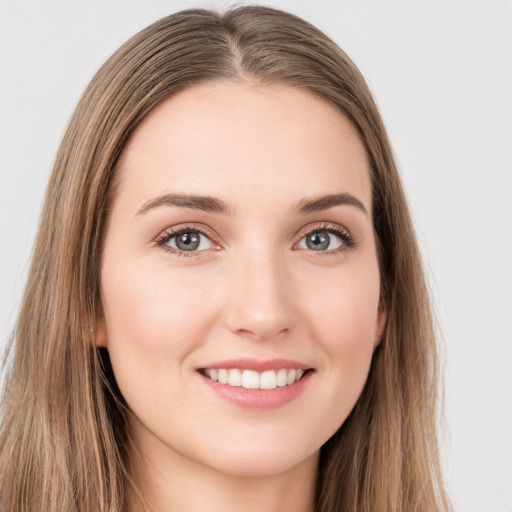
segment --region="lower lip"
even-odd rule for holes
[[[291,401],[299,396],[304,390],[314,372],[309,370],[302,378],[292,384],[267,390],[257,389],[248,389],[241,387],[231,386],[214,381],[199,373],[205,383],[220,397],[238,406],[253,409],[271,409],[279,407]]]

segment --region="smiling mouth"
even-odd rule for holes
[[[232,368],[227,369],[221,368],[215,368],[203,369],[198,370],[201,374],[213,381],[233,387],[241,387],[247,389],[259,389],[266,390],[289,386],[300,380],[307,374],[313,371],[313,369],[293,369],[284,368],[277,370],[270,370],[262,372],[258,372],[253,370]]]

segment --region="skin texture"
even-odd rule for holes
[[[134,466],[144,493],[156,511],[311,510],[319,448],[343,424],[363,388],[386,315],[379,308],[380,281],[371,216],[371,188],[365,152],[349,122],[332,107],[304,91],[284,86],[265,86],[227,82],[203,84],[188,89],[165,101],[147,116],[130,139],[119,163],[120,183],[109,214],[101,271],[101,308],[97,328],[97,344],[108,348],[117,382],[130,410],[130,431],[135,443]],[[246,409],[218,397],[206,384],[197,370],[217,361],[243,357],[263,360],[282,358],[295,360],[315,369],[302,393],[292,401],[273,409]],[[207,212],[189,208],[163,205],[138,213],[148,202],[167,193],[212,196],[230,204],[230,213]],[[176,238],[159,247],[155,241],[170,228],[191,224],[206,231],[198,249],[183,257],[169,250]],[[296,202],[334,193],[346,193],[358,198],[368,213],[353,205],[341,205],[304,215],[294,212]],[[326,222],[340,227],[354,239],[353,248],[333,233],[327,250],[309,249],[305,234],[323,229]]]

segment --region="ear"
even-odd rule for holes
[[[107,340],[108,340],[106,324],[103,308],[101,301],[98,301],[98,306],[96,312],[95,318],[95,322],[94,326],[92,330],[91,337],[93,344],[97,347],[107,347]]]
[[[386,325],[387,317],[387,312],[385,308],[381,305],[379,307],[376,325],[375,339],[374,344],[374,350],[380,344],[384,330]]]

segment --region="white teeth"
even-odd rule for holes
[[[249,389],[258,389],[260,385],[260,378],[258,372],[250,370],[244,370],[242,374],[242,387]]]
[[[223,384],[227,384],[228,382],[228,370],[224,369],[219,369],[218,372],[218,379],[219,383]]]
[[[273,389],[277,387],[281,387],[292,384],[297,381],[304,375],[305,371],[301,369],[281,369],[277,371],[271,370],[260,373],[252,370],[242,370],[236,369],[206,369],[203,373],[212,380],[217,381],[221,384],[225,384],[235,387],[243,387],[247,389]]]
[[[275,371],[269,370],[271,371],[266,371],[261,374],[260,379],[260,389],[273,389],[277,387],[277,382],[276,384],[277,377]]]
[[[242,385],[242,375],[240,370],[236,369],[232,369],[230,370],[229,371],[229,376],[228,381],[227,383],[231,386],[238,387]]]
[[[278,371],[277,376],[277,386],[282,387],[287,385],[287,371],[286,369],[282,369]]]

